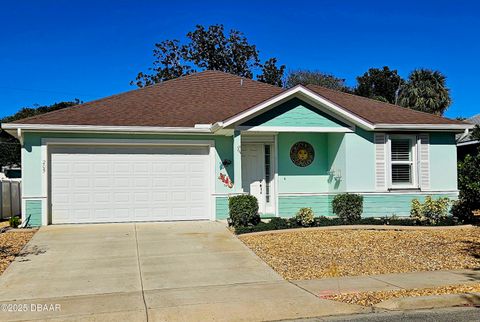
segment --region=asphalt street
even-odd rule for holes
[[[480,321],[480,308],[470,307],[458,307],[456,308],[446,308],[440,309],[420,310],[389,312],[382,312],[363,314],[357,314],[345,316],[326,317],[294,320],[290,320],[288,321],[309,322],[322,322],[326,321],[330,322],[339,321],[377,322],[387,321],[392,322],[408,321],[419,322],[476,322]]]

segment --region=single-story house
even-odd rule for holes
[[[472,137],[471,133],[463,133],[461,134],[457,134],[457,156],[458,160],[463,160],[467,154],[475,155],[480,147],[480,141]],[[474,116],[465,120],[465,121],[474,125],[480,125],[480,113]]]
[[[429,195],[455,198],[457,194],[456,135],[472,126],[462,122],[316,86],[298,86],[286,89],[217,71],[205,71],[169,81],[41,115],[2,125],[5,130],[19,138],[22,144],[23,218],[32,226],[53,224],[179,220],[219,220],[228,217],[228,198],[233,195],[247,193],[257,196],[261,216],[293,216],[300,207],[311,207],[316,215],[332,215],[331,200],[341,192],[358,193],[364,195],[364,216],[409,215],[411,200]]]

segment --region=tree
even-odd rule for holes
[[[458,163],[458,180],[459,196],[457,201],[452,208],[452,213],[461,220],[466,223],[471,223],[477,220],[472,212],[480,210],[480,149],[475,156],[468,154],[463,161]]]
[[[259,57],[259,52],[254,44],[250,44],[243,33],[234,29],[225,34],[223,25],[218,24],[207,27],[197,25],[195,30],[186,34],[187,42],[182,44],[177,40],[166,40],[155,45],[153,53],[154,59],[153,66],[148,69],[148,73],[139,72],[135,80],[129,83],[142,87],[190,74],[199,70],[217,70],[248,78],[253,78],[255,70],[262,67]],[[283,76],[284,66],[276,67],[276,58],[270,58],[265,62],[260,80],[275,85]]]
[[[371,68],[365,73],[363,75],[356,78],[358,83],[354,91],[355,94],[361,96],[370,98],[389,103],[396,104],[397,95],[400,88],[404,81],[398,74],[396,70],[390,70],[388,66],[384,66],[382,69],[376,68]]]
[[[336,90],[347,92],[349,92],[349,88],[345,84],[345,79],[338,78],[333,75],[324,73],[316,70],[295,70],[290,72],[289,72],[285,83],[285,87],[290,88],[300,84],[305,86],[310,84],[317,85]]]
[[[471,136],[473,140],[479,140],[480,142],[480,125],[476,124],[474,128],[471,133]]]
[[[3,130],[0,129],[0,168],[4,166],[20,165],[21,160],[20,153],[21,148],[18,140]],[[71,101],[61,102],[46,106],[28,107],[23,108],[13,115],[0,119],[0,123],[4,123],[13,122],[17,120],[46,113],[77,105],[83,103],[78,99]]]
[[[192,73],[193,69],[185,63],[183,58],[184,52],[183,54],[184,49],[180,45],[178,40],[168,40],[155,44],[155,48],[153,52],[154,59],[153,66],[148,69],[152,73],[150,74],[138,73],[135,81],[131,81],[130,85],[134,84],[140,87],[148,86],[156,83],[175,78]]]
[[[258,81],[274,85],[281,87],[283,86],[283,79],[284,71],[286,67],[284,64],[277,68],[277,58],[271,58],[265,62],[265,63],[262,67],[262,74],[257,77]]]
[[[450,91],[446,86],[446,77],[440,72],[427,69],[418,69],[411,72],[406,83],[401,89],[399,100],[400,105],[406,107],[420,111],[440,115],[442,115],[449,106],[451,104]]]

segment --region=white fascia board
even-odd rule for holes
[[[473,140],[475,141],[470,141],[457,143],[457,146],[464,146],[476,144],[479,144],[480,142],[479,140]]]
[[[407,131],[411,130],[426,131],[443,131],[462,132],[468,129],[474,128],[469,124],[375,124],[374,130],[400,130]]]
[[[342,107],[328,100],[316,93],[301,85],[298,85],[294,87],[241,113],[224,121],[222,125],[225,127],[241,121],[258,114],[295,96],[302,97],[309,99],[311,103],[316,103],[327,108],[326,112],[332,116],[339,116],[364,129],[374,131],[388,130],[409,131],[407,130],[424,131],[428,130],[433,131],[447,131],[458,132],[473,128],[475,125],[465,124],[373,124],[361,118]],[[328,113],[329,111],[334,113]]]
[[[91,132],[114,133],[203,133],[208,134],[212,133],[210,124],[208,127],[163,127],[141,126],[108,126],[86,125],[61,125],[39,124],[26,124],[6,123],[1,125],[4,130],[16,130],[20,129],[24,131],[32,131],[53,132],[57,131],[80,132]]]
[[[323,133],[350,133],[355,131],[351,129],[344,127],[334,128],[336,127],[300,127],[278,126],[239,126],[234,128],[241,131],[254,132],[268,132],[272,133],[287,132],[292,132]]]
[[[298,85],[277,95],[235,116],[228,119],[223,122],[224,127],[237,123],[249,117],[268,109],[289,99],[296,96],[303,96],[307,97],[323,106],[325,106],[335,114],[355,124],[367,129],[373,130],[373,124],[370,123],[347,111],[343,108],[335,104],[301,85]]]

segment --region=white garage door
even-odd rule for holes
[[[210,197],[209,184],[210,172],[209,166],[208,147],[195,146],[173,147],[73,147],[54,147],[50,153],[51,167],[51,205],[52,223],[82,223],[183,220],[209,219],[209,201]]]

